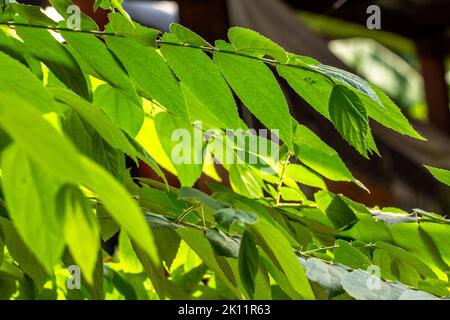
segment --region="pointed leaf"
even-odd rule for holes
[[[252,235],[247,231],[243,235],[241,242],[239,252],[239,270],[240,278],[247,292],[252,299],[255,293],[255,288],[256,276],[258,272],[259,268],[259,253],[257,248],[256,243]]]
[[[214,53],[214,61],[230,85],[249,110],[270,130],[277,130],[279,137],[291,150],[293,149],[292,138],[292,123],[287,102],[285,97],[275,77],[268,67],[263,62],[250,59],[243,57],[220,53]],[[217,45],[220,49],[229,49],[230,45],[223,42],[218,42]]]
[[[198,46],[204,46],[211,47],[211,45],[204,39],[199,35],[191,30],[181,25],[176,23],[172,23],[170,26],[170,31],[183,43],[185,43]]]
[[[137,42],[129,39],[110,37],[107,40],[108,46],[121,61],[131,78],[145,97],[151,100],[155,100],[168,111],[181,118],[189,119],[185,102],[178,82],[161,55],[153,48],[145,47]],[[139,51],[138,55],[134,54]]]
[[[221,120],[221,128],[228,129],[234,129],[243,128],[243,124],[239,117],[236,104],[233,97],[230,89],[217,68],[207,55],[199,50],[190,48],[171,45],[166,45],[162,44],[161,52],[168,63],[170,67],[181,81],[198,100],[215,114],[217,118]],[[177,43],[177,39],[172,36],[166,34],[162,40]]]
[[[281,63],[286,63],[288,60],[288,56],[285,50],[280,46],[268,38],[262,35],[255,31],[244,28],[238,27],[232,27],[228,32],[228,37],[231,43],[237,52],[245,54],[253,55],[259,57],[263,57],[267,55],[274,58]]]
[[[134,137],[139,133],[144,121],[144,111],[121,93],[118,90],[106,84],[97,88],[94,94],[94,104],[107,114],[110,119],[120,128],[126,132],[132,137]]]
[[[369,128],[368,119],[366,110],[359,97],[345,86],[338,85],[334,87],[330,97],[329,106],[330,118],[338,131],[347,142],[363,155],[367,157],[367,148],[366,139]]]
[[[450,171],[448,170],[437,168],[436,168],[429,166],[425,166],[430,173],[439,181],[448,186],[450,186]]]

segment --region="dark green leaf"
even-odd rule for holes
[[[206,233],[207,238],[218,255],[227,257],[238,258],[239,252],[239,242],[235,239],[229,237],[219,230],[213,229],[209,229]]]
[[[214,61],[230,85],[249,110],[270,130],[276,130],[279,138],[293,151],[292,136],[292,123],[287,102],[285,97],[275,77],[268,67],[263,62],[229,54],[214,53]],[[230,45],[222,41],[215,44],[221,49],[229,49]]]
[[[136,90],[132,82],[115,59],[111,52],[107,48],[95,35],[70,32],[63,32],[62,34],[65,39],[89,67],[89,70],[84,70],[88,72],[94,71],[92,75],[101,79],[107,82],[118,90],[132,101],[138,105],[140,105],[140,101],[137,95]]]
[[[253,298],[255,293],[255,286],[256,276],[258,272],[259,268],[259,253],[257,248],[256,243],[252,235],[247,231],[243,235],[241,242],[239,252],[239,272],[241,281],[250,297]]]
[[[192,188],[182,187],[179,191],[178,198],[186,200],[186,199],[193,200],[197,201],[206,206],[214,210],[219,210],[224,208],[228,206],[224,203],[219,201],[213,198],[207,194],[199,190]]]
[[[337,248],[333,250],[334,256],[334,260],[336,263],[340,263],[345,265],[353,269],[366,269],[372,264],[368,257],[355,247],[345,241],[341,240],[336,241]]]
[[[220,226],[224,227],[227,232],[232,233],[241,231],[245,229],[247,225],[255,224],[258,220],[258,216],[252,213],[246,212],[239,210],[231,208],[223,208],[225,209],[220,209],[213,213],[216,221]]]
[[[329,192],[325,191],[321,191],[315,194],[315,200],[319,209],[324,212],[337,228],[342,228],[349,225],[355,223],[358,219],[357,217],[348,205],[339,197]]]
[[[24,27],[22,28],[15,28],[18,34],[24,42],[26,47],[33,55],[37,59],[43,62],[53,73],[60,80],[69,88],[79,95],[90,101],[90,94],[85,76],[77,62],[65,47],[61,44],[46,30],[35,30]]]
[[[100,233],[96,218],[90,202],[78,188],[67,185],[61,188],[56,196],[57,206],[57,211],[64,234],[67,245],[76,264],[79,265],[87,282],[92,285],[94,280],[93,276],[97,261],[100,248]]]
[[[342,137],[359,152],[363,155],[367,157],[367,140],[366,140],[369,128],[367,112],[359,97],[353,92],[346,87],[341,85],[338,85],[334,87],[330,97],[329,108],[330,116],[331,120]]]

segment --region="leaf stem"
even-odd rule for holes
[[[262,57],[259,57],[231,50],[225,50],[214,47],[202,46],[194,45],[186,43],[178,43],[163,41],[160,39],[156,39],[156,46],[166,45],[183,47],[196,49],[206,52],[214,53],[229,54],[246,58],[260,61],[273,66],[282,66],[311,71],[318,72],[318,71],[306,65],[302,65],[286,63],[283,63],[276,60]],[[13,22],[0,22],[0,25],[8,26],[9,28],[22,27],[34,28],[50,30],[56,32],[69,32],[91,34],[98,36],[117,37],[125,38],[127,35],[113,32],[107,32],[95,30],[88,30],[59,27],[47,26]],[[320,73],[332,83],[335,83],[334,79],[324,73]]]
[[[58,27],[39,25],[29,24],[25,23],[11,22],[0,22],[0,25],[4,25],[10,27],[10,28],[21,27],[35,28],[40,29],[44,29],[53,31],[58,32],[71,32],[78,33],[91,34],[101,36],[108,36],[125,37],[125,36],[117,33],[105,32],[104,31],[92,30],[74,29],[70,28]]]
[[[287,166],[288,166],[291,155],[291,153],[288,153],[287,157],[283,165],[279,181],[277,182],[276,197],[275,199],[276,203],[276,207],[279,207],[281,199],[281,190],[283,183],[285,173]]]
[[[188,215],[197,208],[196,207],[195,205],[193,206],[192,206],[183,212],[176,220],[177,223],[179,223]]]

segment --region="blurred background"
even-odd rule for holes
[[[450,197],[449,190],[434,180],[421,164],[450,169],[450,110],[449,105],[450,61],[450,1],[445,0],[203,0],[152,1],[148,0],[125,0],[124,7],[134,20],[144,25],[167,31],[170,23],[178,22],[192,29],[210,41],[225,39],[228,28],[232,26],[241,26],[255,30],[267,36],[291,52],[314,57],[323,63],[351,71],[378,85],[399,105],[418,131],[427,138],[427,142],[418,141],[402,136],[373,123],[373,133],[383,158],[375,156],[369,161],[362,158],[342,140],[330,124],[296,95],[280,80],[295,117],[315,131],[324,140],[339,152],[352,171],[371,191],[370,195],[348,184],[330,184],[331,191],[342,193],[368,205],[397,206],[408,210],[419,207],[434,212],[450,212]],[[101,26],[105,24],[107,12],[100,10],[92,12],[93,0],[74,1]],[[366,8],[374,4],[381,8],[381,30],[371,30],[366,26],[370,15]],[[257,128],[261,125],[241,105],[241,112],[248,125]],[[24,3],[37,4],[48,8],[47,1],[18,1]]]

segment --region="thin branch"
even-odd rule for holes
[[[30,24],[25,23],[9,22],[0,22],[0,25],[4,25],[14,29],[16,27],[24,27],[49,30],[56,32],[71,32],[78,33],[91,34],[101,36],[125,37],[125,36],[118,33],[114,33],[95,30],[90,30],[76,29],[60,27],[47,26]]]
[[[254,60],[260,61],[273,66],[281,66],[294,68],[304,70],[315,71],[314,69],[306,65],[283,63],[276,60],[262,57],[259,57],[231,50],[220,49],[215,47],[205,46],[199,46],[186,43],[178,43],[162,41],[161,39],[157,39],[155,44],[159,47],[163,46],[161,45],[175,46],[196,49],[206,52],[215,53],[228,54]],[[50,30],[56,32],[68,32],[90,34],[98,36],[115,37],[126,38],[126,35],[113,32],[107,32],[95,30],[89,30],[75,29],[60,27],[47,26],[12,22],[0,22],[0,25],[4,25],[10,28],[20,27],[24,27],[42,29]],[[326,74],[320,73],[329,81],[334,84],[335,80]]]
[[[281,198],[281,190],[283,183],[285,173],[287,166],[288,166],[291,155],[291,153],[288,153],[286,161],[283,164],[283,165],[280,178],[277,184],[276,195],[275,202],[276,200],[276,206],[277,208],[280,204]]]
[[[196,206],[192,206],[186,210],[176,219],[176,223],[179,223],[192,212],[198,207]]]

